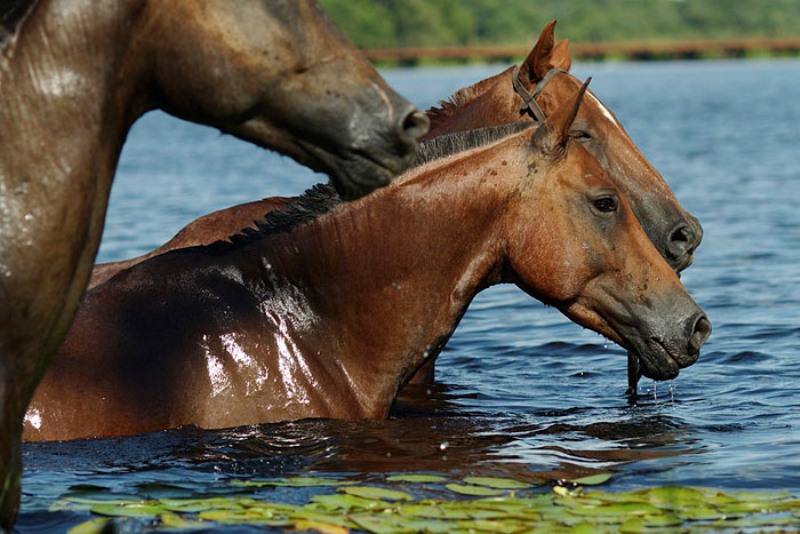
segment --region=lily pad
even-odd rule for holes
[[[312,502],[317,504],[322,508],[329,510],[344,511],[348,512],[356,510],[370,510],[383,507],[390,507],[389,502],[372,498],[367,498],[350,494],[328,494],[326,495],[316,495],[311,498]]]
[[[570,482],[580,485],[589,486],[599,485],[603,484],[609,480],[613,476],[609,473],[600,473],[588,476],[575,479]]]
[[[391,501],[410,501],[414,499],[414,497],[408,493],[401,491],[369,486],[349,486],[341,489],[345,493],[367,499],[373,499]]]
[[[75,526],[68,530],[66,534],[100,534],[104,532],[110,520],[109,518],[96,518]]]
[[[124,517],[136,517],[157,516],[163,513],[164,509],[160,505],[144,502],[130,502],[126,503],[102,503],[91,507],[92,513],[105,516]]]
[[[495,496],[504,494],[503,490],[481,486],[460,484],[456,483],[451,483],[444,486],[449,490],[463,495],[478,496]]]
[[[475,485],[498,489],[523,489],[530,488],[532,485],[528,483],[512,479],[504,478],[471,476],[463,478],[465,483]]]

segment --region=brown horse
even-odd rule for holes
[[[554,21],[543,28],[537,43],[518,69],[509,68],[498,74],[457,92],[439,107],[426,111],[431,123],[431,130],[422,138],[429,139],[445,134],[516,122],[533,114],[540,114],[539,120],[567,102],[581,82],[567,73],[572,63],[565,40],[554,46]],[[575,125],[575,137],[607,168],[629,200],[634,211],[648,235],[666,260],[678,271],[689,266],[702,237],[702,228],[697,220],[684,210],[661,176],[640,152],[615,117],[591,92],[589,100],[583,104]],[[202,217],[186,226],[172,239],[160,247],[139,257],[96,265],[88,287],[93,287],[109,278],[119,271],[155,255],[177,248],[211,243],[225,238],[238,228],[246,228],[271,210],[284,205],[286,199],[267,198],[262,200],[227,208]]]
[[[89,275],[101,233],[110,185],[122,145],[132,123],[147,110],[160,108],[180,118],[206,124],[263,147],[280,151],[315,169],[328,172],[343,197],[355,198],[385,184],[413,161],[417,138],[427,130],[427,119],[409,103],[395,94],[358,50],[341,36],[312,0],[172,0],[165,2],[138,0],[11,0],[0,3],[0,360],[0,528],[11,526],[18,502],[20,462],[19,441],[25,409],[38,380],[67,330]]]
[[[645,375],[667,380],[695,361],[711,325],[645,235],[625,200],[600,164],[569,134],[583,91],[573,105],[556,111],[532,134],[532,127],[494,143],[434,161],[404,175],[388,187],[355,202],[337,205],[331,194],[321,196],[329,213],[309,219],[309,205],[300,205],[305,224],[287,225],[276,213],[273,231],[263,229],[229,243],[171,251],[136,265],[86,293],[72,329],[33,399],[26,421],[25,439],[44,440],[130,434],[191,424],[212,428],[308,417],[385,418],[399,388],[427,361],[437,357],[476,293],[491,285],[509,281],[586,327],[599,332],[639,355]]]
[[[681,271],[690,265],[703,233],[698,220],[685,211],[661,176],[640,152],[617,119],[591,92],[589,101],[584,103],[576,120],[574,135],[608,170],[629,201],[634,212],[657,249],[676,271]],[[536,118],[540,120],[565,103],[580,82],[568,73],[571,63],[567,40],[554,45],[555,22],[550,22],[542,31],[537,43],[519,68],[509,68],[498,74],[459,91],[438,107],[428,110],[427,114],[431,121],[431,129],[424,138],[429,139],[444,134],[484,127],[512,123],[522,118]],[[200,218],[181,230],[174,238],[155,250],[137,258],[97,265],[93,271],[89,287],[102,283],[120,270],[165,251],[192,245],[207,244],[227,237],[235,227],[244,228],[253,224],[259,209],[263,214],[284,204],[285,200],[270,198],[218,211]],[[629,355],[628,393],[635,399],[639,373],[635,356]],[[434,368],[430,365],[424,368],[416,379],[428,383],[433,380]],[[216,231],[210,221],[220,225]]]

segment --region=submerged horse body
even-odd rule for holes
[[[658,379],[670,378],[695,361],[710,330],[709,322],[647,238],[625,200],[598,162],[569,135],[576,107],[555,111],[539,129],[530,128],[491,144],[420,166],[371,196],[335,208],[302,224],[255,232],[234,242],[177,250],[146,260],[87,293],[69,335],[36,394],[26,421],[26,440],[44,440],[129,434],[192,424],[212,428],[308,417],[385,418],[399,388],[426,362],[437,357],[476,294],[487,286],[508,282],[642,356],[644,373]]]
[[[0,528],[11,526],[18,506],[22,419],[37,382],[67,330],[91,270],[101,234],[109,191],[123,142],[132,123],[145,112],[159,108],[181,118],[205,124],[252,143],[281,152],[317,170],[327,172],[344,198],[355,198],[385,184],[413,161],[417,139],[427,128],[427,118],[389,88],[365,57],[332,26],[312,0],[172,0],[165,2],[133,0],[10,0],[0,5]]]

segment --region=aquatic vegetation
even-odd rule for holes
[[[331,534],[352,532],[389,533],[422,532],[526,532],[532,527],[549,532],[637,532],[660,531],[666,528],[714,531],[759,531],[763,529],[800,529],[800,498],[786,493],[727,492],[699,487],[661,486],[621,492],[603,491],[589,487],[607,482],[611,475],[601,473],[580,479],[540,485],[510,479],[476,476],[449,482],[442,476],[426,474],[395,475],[378,483],[309,477],[247,482],[237,481],[230,484],[231,494],[193,497],[117,498],[110,491],[100,487],[81,487],[54,503],[51,509],[90,512],[92,517],[71,529],[69,534],[90,534],[100,532],[111,523],[133,522],[136,528],[145,531],[222,528],[226,525],[257,525]],[[319,490],[302,505],[269,501],[263,490],[298,485]],[[261,493],[241,494],[242,489]]]

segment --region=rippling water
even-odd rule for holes
[[[698,362],[670,383],[642,382],[640,403],[629,407],[625,397],[625,352],[506,285],[480,294],[437,363],[437,386],[402,401],[393,419],[383,422],[302,421],[215,432],[184,430],[124,439],[25,445],[24,503],[18,528],[23,532],[58,531],[87,517],[77,512],[46,512],[50,503],[74,484],[102,484],[124,494],[149,483],[187,481],[212,488],[219,481],[239,477],[342,473],[371,478],[402,471],[433,471],[456,476],[481,472],[524,479],[534,476],[571,477],[598,469],[615,471],[610,489],[669,484],[705,485],[726,489],[784,489],[800,492],[800,151],[798,143],[800,60],[580,65],[572,69],[579,77],[593,76],[592,88],[618,116],[640,148],[660,170],[686,208],[701,219],[706,234],[695,263],[682,278],[715,327]],[[140,254],[166,241],[189,220],[213,210],[265,196],[298,194],[324,177],[212,131],[154,113],[137,123],[126,146],[113,192],[99,261],[108,261]],[[424,109],[457,89],[500,71],[500,66],[385,71],[389,83]],[[306,500],[305,490],[289,489],[279,496],[289,502]]]

